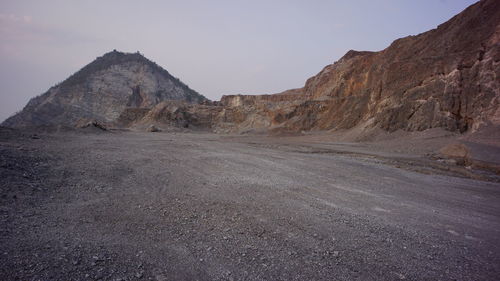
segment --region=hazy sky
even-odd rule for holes
[[[41,94],[99,56],[114,49],[127,52],[140,52],[166,69],[194,89],[211,99],[218,99],[224,94],[249,94],[272,93],[303,86],[305,80],[339,58],[350,49],[375,51],[383,49],[397,38],[420,33],[436,27],[476,1],[468,0],[323,0],[284,1],[262,0],[194,1],[189,0],[169,1],[128,1],[12,0],[0,0],[0,121],[21,109],[31,97]]]

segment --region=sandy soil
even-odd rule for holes
[[[23,133],[2,129],[0,133],[0,183],[1,189],[0,224],[0,280],[389,280],[496,280],[500,274],[500,187],[498,182],[473,179],[479,172],[456,168],[428,157],[436,148],[430,145],[407,145],[382,139],[371,143],[348,143],[318,135],[295,137],[236,136],[188,133],[103,132],[43,134]],[[449,140],[447,135],[432,139]]]

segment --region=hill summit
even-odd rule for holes
[[[117,119],[125,108],[150,107],[167,100],[180,100],[192,103],[197,103],[207,100],[206,98],[190,88],[166,70],[149,60],[139,53],[125,53],[114,50],[96,59],[68,78],[41,95],[31,99],[22,111],[4,121],[2,125],[12,127],[60,124],[72,125],[82,118],[92,119],[104,122],[111,122]]]

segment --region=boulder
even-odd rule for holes
[[[455,160],[458,165],[466,165],[470,164],[470,154],[469,150],[464,144],[460,143],[452,143],[442,148],[439,152],[441,156],[442,157],[450,159]]]
[[[161,130],[155,126],[153,125],[152,125],[148,127],[147,130],[149,132],[160,132]]]

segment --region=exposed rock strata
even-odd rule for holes
[[[500,126],[500,1],[488,0],[473,5],[436,29],[414,36],[398,39],[382,52],[362,52],[350,51],[338,61],[326,67],[314,77],[308,79],[304,87],[296,91],[298,95],[254,96],[228,96],[221,98],[225,108],[222,119],[232,119],[234,123],[233,131],[243,131],[252,128],[266,127],[272,130],[288,131],[344,129],[362,124],[391,131],[400,129],[412,131],[438,127],[461,132],[476,130],[481,125]]]

